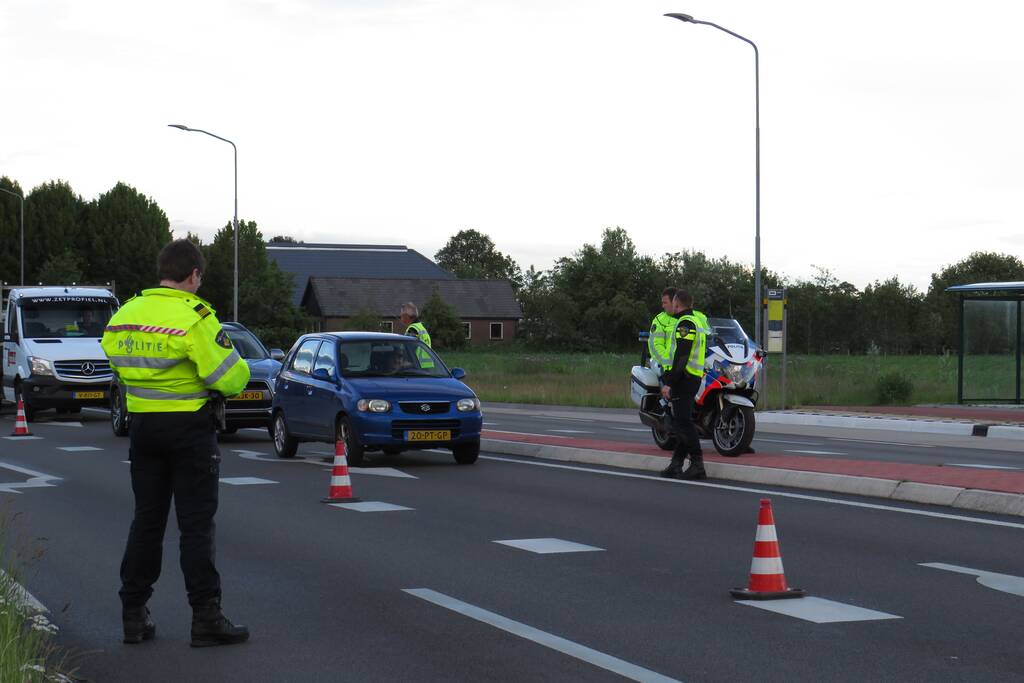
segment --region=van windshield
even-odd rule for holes
[[[35,297],[22,299],[18,304],[22,314],[23,333],[26,338],[100,338],[113,313],[114,301],[97,297],[67,297]]]

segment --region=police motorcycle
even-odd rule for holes
[[[755,429],[755,405],[758,398],[758,385],[765,354],[747,335],[736,320],[727,318],[709,318],[712,333],[708,335],[704,377],[695,398],[693,422],[701,439],[711,439],[718,454],[733,457],[749,452]],[[669,404],[661,395],[660,368],[649,358],[647,344],[649,332],[641,332],[638,339],[645,343],[640,365],[633,366],[631,372],[631,400],[638,406],[641,423],[651,428],[654,441],[663,450],[673,450],[678,437],[672,432]]]

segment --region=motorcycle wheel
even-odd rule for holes
[[[717,451],[723,456],[736,457],[747,451],[754,435],[755,427],[754,409],[744,406],[727,405],[725,409],[714,420],[714,427],[712,431],[712,440]]]
[[[676,436],[670,432],[666,431],[661,431],[655,428],[652,428],[652,435],[657,446],[663,450],[669,451],[674,450],[677,442]]]

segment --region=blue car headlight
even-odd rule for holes
[[[372,400],[362,399],[357,402],[357,409],[362,412],[385,413],[390,411],[391,405],[389,401],[378,399],[370,399]]]
[[[481,409],[480,408],[480,402],[478,398],[463,398],[458,401],[456,405],[458,411],[463,412],[469,412]]]

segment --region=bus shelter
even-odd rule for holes
[[[949,287],[945,291],[960,294],[958,390],[958,402],[997,402],[1022,403],[1022,338],[1024,334],[1024,282],[1006,282],[1002,283],[982,283]]]

